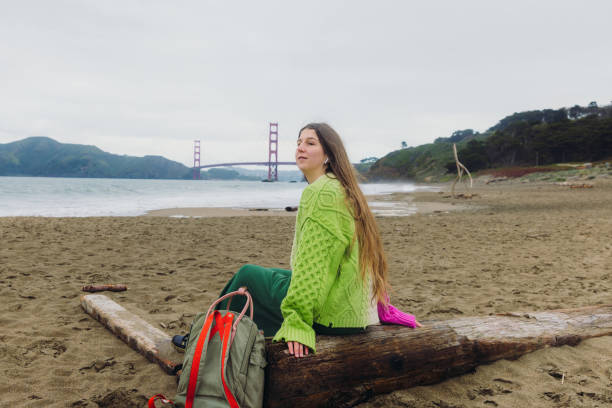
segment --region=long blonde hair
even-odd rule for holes
[[[388,267],[379,229],[365,197],[358,184],[354,168],[350,162],[340,137],[332,127],[325,123],[311,123],[301,128],[299,135],[305,128],[315,131],[328,159],[325,170],[326,173],[333,173],[340,182],[344,188],[347,202],[355,220],[355,233],[359,248],[359,263],[362,281],[365,281],[368,271],[371,273],[373,298],[387,305],[387,292],[389,288],[388,279]]]

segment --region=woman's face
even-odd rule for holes
[[[308,178],[308,174],[320,173],[324,174],[324,162],[327,158],[324,152],[321,144],[316,133],[313,129],[304,129],[300,134],[297,141],[297,146],[295,156],[297,166]]]

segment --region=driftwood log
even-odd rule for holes
[[[612,334],[612,305],[533,313],[519,313],[491,316],[458,318],[446,321],[423,321],[424,328],[412,329],[396,326],[370,326],[365,335],[334,337],[318,336],[316,355],[298,360],[285,354],[285,345],[271,343],[268,348],[268,362],[265,399],[268,407],[290,406],[294,408],[319,406],[348,407],[365,401],[374,395],[414,386],[437,383],[449,377],[468,372],[479,365],[502,359],[514,359],[540,348],[550,346],[575,345],[584,339]]]
[[[123,284],[105,284],[103,285],[87,285],[82,287],[82,291],[89,292],[111,291],[114,292],[126,291],[127,290],[127,286]]]
[[[458,181],[460,181],[463,175],[463,171],[465,171],[469,177],[470,183],[470,187],[471,189],[473,185],[473,181],[470,173],[466,167],[459,161],[457,151],[456,144],[453,144],[453,153],[457,168],[457,176],[452,185],[451,190],[451,194],[455,199],[455,186]]]
[[[574,346],[584,339],[612,334],[612,305],[532,313],[514,313],[490,316],[458,318],[446,321],[423,321],[424,328],[414,329],[398,326],[370,326],[365,334],[345,336],[317,336],[317,353],[301,359],[288,355],[285,343],[267,343],[268,361],[264,407],[348,407],[365,401],[375,395],[418,385],[432,384],[469,371],[479,365],[502,359],[514,359],[542,347],[569,345]],[[153,327],[103,295],[84,295],[80,298],[84,309],[130,345],[170,373],[183,357],[170,347],[170,336]]]
[[[154,327],[133,313],[124,308],[105,295],[93,294],[81,296],[81,305],[86,312],[100,322],[112,332],[134,349],[142,354],[151,361],[158,363],[167,374],[174,374],[176,365],[182,362],[182,355],[175,351],[171,343],[171,337],[164,332]]]

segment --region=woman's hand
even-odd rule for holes
[[[289,341],[291,342],[287,342],[288,346],[289,354],[293,355],[296,357],[303,357],[306,355],[308,355],[309,351],[308,347],[303,345],[300,343],[296,341]]]
[[[415,320],[415,327],[422,327],[422,326],[419,322]]]

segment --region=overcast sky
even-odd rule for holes
[[[611,1],[521,1],[465,0],[431,1],[202,1],[71,1],[2,1],[0,22],[0,144],[42,134],[65,143],[93,144],[110,153],[133,155],[160,155],[192,166],[194,138],[202,141],[202,164],[230,161],[267,161],[268,122],[279,122],[279,160],[292,161],[298,128],[311,121],[326,121],[338,130],[354,163],[367,156],[381,156],[400,147],[401,141],[417,146],[451,134],[454,130],[472,128],[482,132],[507,115],[519,111],[587,104],[593,100],[604,106],[612,101]]]

